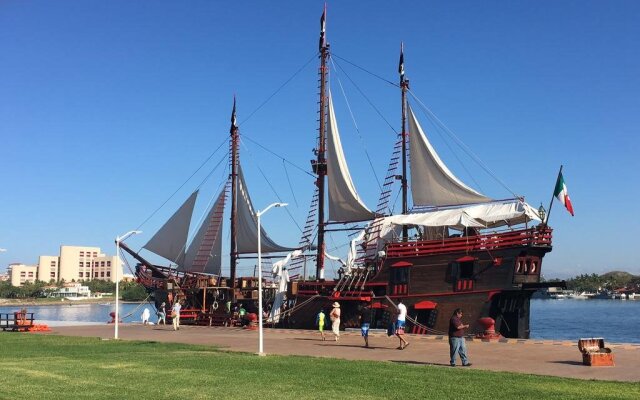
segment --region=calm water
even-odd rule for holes
[[[533,299],[531,303],[531,338],[577,341],[581,337],[604,337],[606,343],[640,343],[640,301],[634,300],[553,300]],[[73,304],[65,302],[64,305],[30,306],[27,312],[33,312],[37,322],[45,322],[54,325],[62,325],[72,323],[104,323],[110,319],[109,313],[115,310],[115,303],[105,304]],[[121,304],[121,312],[123,322],[140,322],[142,310],[147,306],[151,312],[151,321],[156,322],[154,306],[147,304]],[[4,307],[0,307],[0,314],[18,311],[20,307]]]
[[[580,300],[564,299],[560,300],[544,299],[533,299],[531,303],[531,337],[542,339],[577,340],[584,337],[603,337],[606,343],[640,343],[640,300]]]

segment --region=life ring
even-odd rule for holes
[[[219,306],[217,299],[216,301],[215,299],[211,306],[212,310],[217,310]]]

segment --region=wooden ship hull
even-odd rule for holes
[[[470,332],[482,333],[482,326],[476,321],[487,316],[496,320],[495,330],[507,338],[529,338],[530,297],[537,289],[546,285],[540,282],[540,271],[542,259],[551,249],[552,230],[543,226],[500,234],[482,235],[433,241],[413,241],[387,244],[386,255],[365,267],[379,271],[363,285],[358,282],[368,272],[363,270],[337,282],[296,282],[289,287],[294,309],[298,303],[303,305],[283,321],[282,326],[312,329],[315,324],[315,316],[321,308],[328,309],[335,300],[341,303],[343,328],[358,327],[358,310],[365,304],[371,304],[375,311],[372,327],[384,329],[396,314],[392,304],[401,299],[408,309],[408,314],[416,323],[408,321],[407,333],[446,335],[450,317],[456,308],[462,308],[470,325]]]

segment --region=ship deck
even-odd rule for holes
[[[514,339],[510,339],[499,342],[484,342],[476,339],[467,342],[468,352],[473,369],[521,373],[583,379],[640,382],[640,344],[605,344],[613,350],[616,365],[612,367],[590,367],[582,365],[582,357],[577,345],[578,337],[574,342]],[[264,350],[266,354],[323,357],[357,360],[367,360],[449,368],[455,373],[460,367],[452,368],[448,367],[448,342],[446,337],[437,336],[407,335],[410,345],[406,350],[397,350],[398,340],[379,333],[370,335],[370,348],[362,348],[363,341],[358,332],[343,332],[339,343],[332,340],[321,341],[318,332],[302,330],[264,329]],[[258,352],[258,331],[239,328],[184,326],[178,331],[173,331],[170,325],[165,326],[133,324],[120,324],[119,337],[124,340],[140,340],[217,346],[226,350],[244,352]],[[53,327],[49,334],[71,336],[100,337],[108,340],[113,337],[113,325],[75,326]],[[327,331],[327,339],[333,335]]]

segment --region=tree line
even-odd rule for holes
[[[51,293],[64,286],[66,282],[64,280],[54,283],[49,283],[38,281],[33,283],[29,282],[25,282],[22,286],[17,287],[11,285],[10,281],[6,281],[0,282],[0,298],[22,299],[50,297]],[[147,298],[147,294],[145,288],[137,282],[128,281],[130,282],[121,282],[119,290],[121,299],[125,301],[141,301]],[[87,286],[92,293],[115,293],[115,283],[110,281],[93,280],[89,281],[79,281],[82,285]]]
[[[629,290],[640,290],[640,277],[626,272],[614,271],[599,275],[594,273],[590,274],[582,274],[567,280],[566,279],[567,289],[582,292],[596,292],[604,290],[611,291],[616,289],[625,288]],[[559,280],[550,280],[554,282]]]

